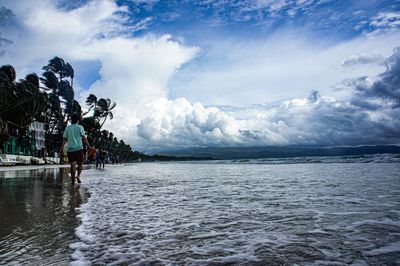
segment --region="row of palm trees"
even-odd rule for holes
[[[16,137],[21,142],[30,139],[29,126],[35,121],[46,123],[46,152],[51,155],[60,150],[60,146],[62,142],[62,134],[65,129],[72,114],[79,114],[83,116],[81,123],[88,135],[89,142],[99,148],[105,149],[114,154],[119,156],[120,160],[137,159],[138,153],[132,151],[131,147],[115,137],[113,133],[102,129],[107,119],[113,119],[112,110],[116,107],[116,103],[107,98],[99,98],[92,94],[87,97],[88,110],[83,113],[80,104],[75,99],[73,84],[75,74],[72,66],[59,57],[54,57],[41,69],[45,70],[40,78],[35,73],[27,75],[24,79],[16,80],[15,68],[9,65],[0,66],[0,150],[10,137]]]

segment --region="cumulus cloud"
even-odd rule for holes
[[[314,102],[307,98],[299,98],[285,101],[276,106],[261,106],[235,110],[227,112],[215,107],[208,108],[198,103],[192,104],[183,99],[158,103],[157,112],[140,122],[138,126],[138,147],[146,150],[151,149],[185,147],[212,146],[253,146],[276,145],[350,145],[399,143],[399,137],[400,123],[395,119],[400,113],[398,109],[381,108],[378,112],[356,106],[348,102],[338,101],[329,97],[321,97],[320,101]],[[166,108],[170,112],[165,112]]]
[[[347,87],[351,92],[351,98],[346,100],[321,95],[318,91],[313,90],[308,97],[291,99],[273,104],[238,108],[230,107],[205,107],[199,103],[192,104],[183,98],[174,101],[166,100],[157,103],[149,117],[141,120],[138,126],[138,143],[143,143],[143,148],[177,147],[181,145],[193,147],[198,146],[252,146],[275,145],[350,145],[373,144],[398,144],[400,140],[400,122],[397,118],[400,114],[399,96],[400,86],[400,49],[396,49],[393,55],[388,58],[388,69],[374,79],[363,78],[347,81]]]
[[[205,146],[209,145],[216,146],[224,146],[242,142],[239,125],[237,120],[215,107],[205,107],[200,103],[191,103],[184,98],[180,98],[172,101],[165,98],[151,104],[151,114],[146,118],[142,120],[138,126],[138,137],[148,141],[147,145],[158,146],[162,146],[169,145],[173,147],[186,146]]]

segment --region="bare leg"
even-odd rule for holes
[[[73,183],[75,182],[76,166],[76,162],[71,162],[71,182]]]
[[[78,162],[78,176],[76,177],[79,184],[80,182],[81,184],[80,176],[82,172],[83,168],[83,162]]]

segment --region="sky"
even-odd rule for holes
[[[84,107],[86,98],[90,93],[115,101],[114,118],[103,126],[137,150],[151,152],[173,148],[287,145],[334,146],[389,144],[400,144],[400,5],[400,1],[371,0],[355,1],[311,0],[201,0],[197,1],[183,0],[0,0],[0,64],[11,64],[16,68],[18,79],[33,71],[41,75],[41,67],[55,56],[61,57],[75,68],[74,87],[77,99]]]

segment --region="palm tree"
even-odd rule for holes
[[[39,79],[43,82],[45,91],[49,91],[48,95],[48,109],[46,119],[49,124],[49,138],[55,138],[55,144],[61,143],[61,134],[64,130],[67,124],[70,115],[74,113],[81,114],[81,108],[78,102],[74,100],[73,80],[74,76],[74,71],[71,65],[59,57],[55,57],[48,61],[47,65],[42,68],[45,72],[43,74],[43,78]],[[71,82],[70,82],[64,78],[71,77]],[[55,131],[58,136],[53,135]]]
[[[5,74],[8,79],[9,82],[15,82],[16,78],[16,72],[13,66],[9,65],[3,65],[0,69],[0,71],[4,74]]]
[[[71,87],[73,87],[74,71],[74,70],[70,64],[68,63],[66,63],[65,66],[64,71],[65,69],[66,76],[70,77],[71,81]]]
[[[51,132],[53,132],[56,127],[60,133],[68,120],[68,116],[75,112],[81,113],[81,109],[79,103],[74,100],[74,91],[72,86],[74,75],[74,71],[72,67],[69,63],[65,63],[63,59],[58,57],[52,58],[47,65],[42,68],[46,71],[43,74],[43,78],[40,78],[41,82],[45,85],[44,89],[50,91],[49,96],[49,101],[51,106],[49,106],[50,112],[49,111],[50,117],[49,122],[54,122]],[[71,79],[71,83],[63,78],[70,77]]]
[[[12,66],[3,66],[1,69],[5,72],[1,71],[0,78],[2,97],[0,112],[0,116],[7,121],[22,129],[26,128],[37,116],[41,114],[44,108],[45,97],[41,92],[38,85],[39,81],[36,74],[28,74],[25,79],[15,82],[15,71]]]
[[[90,94],[87,98],[86,100],[86,104],[89,106],[89,110],[83,114],[83,116],[87,114],[93,109],[95,110],[97,107],[97,98],[94,94]]]
[[[89,134],[97,132],[99,132],[100,128],[100,125],[98,121],[92,116],[90,117],[86,117],[82,119],[81,124],[84,128]]]
[[[113,113],[110,111],[112,110],[116,107],[116,103],[115,102],[111,102],[111,101],[108,97],[107,99],[101,98],[97,103],[97,108],[95,109],[94,116],[104,118],[103,122],[101,124],[101,128],[109,117],[111,121],[113,118]]]
[[[46,91],[50,91],[47,96],[47,109],[45,121],[49,124],[50,132],[51,134],[59,125],[59,119],[62,115],[61,104],[59,97],[58,85],[59,83],[58,79],[54,72],[47,71],[42,74],[43,77],[39,79],[45,87],[41,87]]]
[[[3,143],[11,135],[17,136],[19,140],[23,140],[27,132],[29,125],[35,120],[43,116],[43,113],[46,108],[46,98],[39,88],[39,77],[35,74],[28,74],[25,78],[15,82],[16,75],[15,70],[12,66],[8,65],[0,67],[0,91],[2,96],[0,102],[0,132],[1,138],[0,142]]]
[[[64,79],[66,77],[70,77],[73,81],[74,75],[74,71],[72,67],[69,63],[65,63],[65,61],[61,58],[57,56],[49,60],[48,64],[42,68],[43,70],[52,72],[58,74],[60,80]]]

